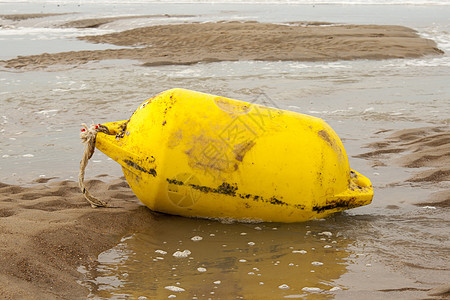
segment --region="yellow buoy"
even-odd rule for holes
[[[295,222],[324,217],[334,212],[369,204],[373,196],[373,190],[369,179],[350,169],[345,149],[336,133],[321,119],[297,113],[182,89],[173,89],[164,92],[146,101],[137,109],[129,120],[103,124],[116,136],[99,132],[96,139],[96,147],[121,165],[130,187],[143,204],[155,211],[184,216],[283,222]]]

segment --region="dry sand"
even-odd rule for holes
[[[400,26],[368,25],[333,25],[319,26],[313,23],[270,24],[251,22],[221,22],[217,23],[196,23],[145,27],[104,35],[79,37],[80,39],[94,43],[103,43],[129,47],[131,48],[68,52],[23,56],[0,62],[0,66],[11,68],[43,68],[57,64],[75,65],[88,62],[109,59],[126,59],[139,60],[145,65],[181,64],[185,65],[204,62],[248,60],[277,61],[325,61],[369,59],[411,58],[429,55],[438,55],[443,53],[432,40],[422,38],[412,29]],[[112,20],[97,19],[71,24],[76,27],[95,27]]]

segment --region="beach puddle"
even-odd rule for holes
[[[347,249],[350,241],[326,221],[314,221],[296,224],[262,223],[225,223],[213,220],[193,219],[157,214],[154,225],[146,231],[134,233],[124,237],[118,245],[100,254],[98,258],[98,264],[92,271],[82,267],[78,270],[84,273],[85,279],[82,284],[90,289],[92,299],[161,299],[166,298],[199,299],[229,299],[296,298],[308,295],[315,295],[322,299],[343,289],[334,282],[346,272],[346,261],[350,254]]]

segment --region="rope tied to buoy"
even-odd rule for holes
[[[89,127],[83,123],[80,135],[81,140],[82,143],[86,144],[83,155],[81,162],[80,160],[79,181],[79,185],[84,196],[86,200],[90,203],[93,208],[102,207],[108,207],[108,203],[98,199],[91,195],[86,187],[84,182],[85,172],[88,162],[94,153],[95,149],[96,137],[99,131],[106,134],[112,135],[109,130],[105,125],[97,124],[93,124]]]

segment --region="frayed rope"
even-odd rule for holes
[[[86,200],[90,203],[93,208],[102,207],[108,207],[108,203],[98,199],[91,195],[87,189],[84,182],[85,172],[88,162],[94,153],[95,149],[96,137],[98,132],[102,132],[109,135],[111,134],[109,130],[106,126],[99,124],[93,124],[89,127],[83,123],[83,129],[81,129],[80,138],[82,143],[86,144],[81,162],[80,161],[79,180],[79,185],[84,196]]]

